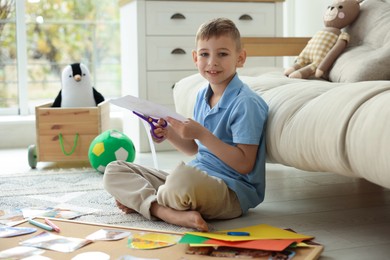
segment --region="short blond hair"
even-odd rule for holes
[[[241,51],[241,38],[240,33],[233,21],[229,19],[225,18],[216,18],[202,24],[199,28],[196,35],[196,46],[199,40],[208,40],[213,37],[228,36],[232,38],[235,42],[237,51]]]

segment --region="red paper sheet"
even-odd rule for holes
[[[213,239],[210,239],[206,241],[205,240],[204,244],[209,244],[221,246],[224,246],[240,248],[253,249],[272,251],[282,251],[285,249],[290,245],[295,242],[299,243],[303,241],[303,239],[284,239],[280,240],[270,239],[271,240],[263,239],[259,240],[239,241],[235,241],[233,242],[229,241],[225,241]]]

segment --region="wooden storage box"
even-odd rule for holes
[[[109,128],[110,116],[110,109],[108,101],[104,101],[96,107],[62,108],[52,108],[50,103],[36,107],[36,133],[37,137],[36,152],[37,161],[51,161],[55,162],[72,161],[88,161],[88,152],[91,141],[101,133]]]

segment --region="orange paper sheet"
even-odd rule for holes
[[[282,251],[295,242],[301,242],[302,240],[293,239],[271,240],[265,239],[259,240],[241,241],[237,241],[233,242],[231,241],[226,241],[211,239],[210,239],[206,241],[206,244],[211,244],[217,246],[223,246],[239,248],[252,249],[271,251]]]

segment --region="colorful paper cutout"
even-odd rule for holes
[[[128,246],[129,248],[140,249],[153,249],[171,246],[175,244],[180,240],[181,236],[168,234],[159,233],[147,232],[142,232],[140,233],[132,233],[129,237],[128,242]]]

